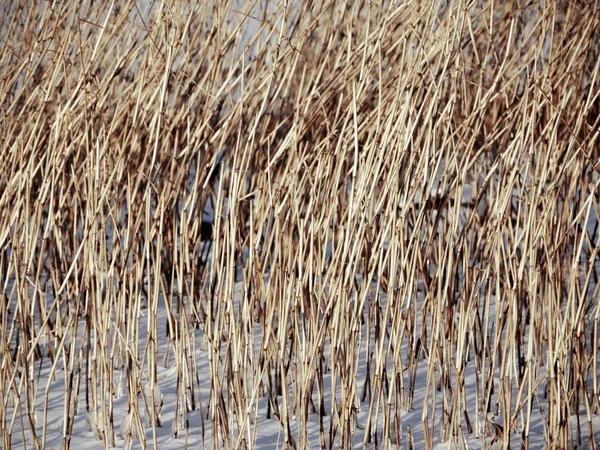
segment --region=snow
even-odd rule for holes
[[[105,449],[114,441],[115,448],[155,448],[167,450],[185,448],[224,448],[221,438],[214,442],[212,417],[216,409],[211,396],[211,381],[216,365],[211,366],[214,357],[224,358],[228,345],[228,337],[224,336],[221,343],[209,343],[204,328],[191,326],[188,332],[194,352],[184,362],[193,367],[191,371],[180,370],[173,355],[179,342],[166,335],[167,318],[174,313],[172,304],[160,296],[156,302],[145,302],[139,318],[137,349],[132,344],[131,336],[119,336],[119,341],[140,358],[152,336],[158,336],[157,369],[154,392],[150,374],[144,373],[148,361],[136,369],[141,386],[132,390],[124,360],[113,359],[114,349],[97,349],[98,342],[110,343],[113,336],[92,336],[92,362],[111,357],[105,363],[113,365],[112,378],[114,396],[107,400],[113,403],[113,425],[97,422],[93,410],[86,411],[86,381],[93,382],[86,366],[79,368],[76,356],[64,352],[72,336],[68,333],[40,339],[41,356],[27,375],[35,380],[36,391],[32,394],[35,407],[35,430],[43,448],[63,448],[67,444],[76,449]],[[357,366],[349,370],[349,376],[355,377],[354,400],[357,416],[348,424],[354,433],[352,448],[374,448],[376,439],[380,448],[424,448],[428,438],[435,449],[458,447],[474,449],[501,448],[505,428],[510,428],[510,447],[520,448],[527,416],[531,415],[528,443],[531,449],[545,446],[547,404],[544,384],[538,384],[533,390],[537,395],[529,400],[518,388],[517,361],[507,364],[509,374],[494,370],[492,411],[484,417],[474,405],[480,405],[482,395],[478,369],[468,350],[448,346],[449,357],[456,361],[455,373],[443,374],[440,367],[429,363],[428,350],[421,344],[417,364],[407,365],[408,359],[415,357],[417,341],[407,338],[406,322],[388,328],[389,333],[399,333],[401,345],[384,362],[389,383],[401,383],[401,398],[392,400],[385,393],[365,392],[368,376],[374,376],[378,362],[369,358],[368,352],[373,352],[374,332],[366,320],[359,327]],[[249,348],[243,351],[249,361],[234,361],[233,366],[249,365],[245,417],[236,417],[234,411],[227,411],[228,428],[233,438],[253,449],[286,449],[284,428],[259,386],[266,374],[251,372],[258,367],[255,360],[263,342],[263,330],[256,324]],[[290,415],[290,434],[296,441],[300,440],[306,426],[306,442],[296,442],[299,448],[321,448],[320,418],[315,385],[313,395],[315,410],[310,406],[305,420],[301,405],[290,404],[290,391],[305,380],[289,378],[286,398],[276,397],[281,413]],[[28,378],[22,373],[13,382],[21,396],[12,395],[5,399],[5,413],[12,424],[12,447],[32,448],[34,441],[25,411],[28,403],[23,386]],[[574,444],[589,447],[589,428],[593,430],[594,442],[600,442],[600,416],[587,416],[586,409],[581,403],[577,410],[569,412]],[[325,398],[323,425],[325,439],[329,437],[331,402],[342,395],[341,383],[351,384],[352,380],[335,378],[334,373],[325,366],[324,386]],[[416,310],[413,338],[418,338],[422,325],[421,313],[426,297],[421,285],[418,298],[401,299],[400,306],[407,314]],[[459,436],[450,436],[442,426],[442,415],[449,406],[467,410],[467,414],[454,414],[461,422]],[[390,300],[377,281],[372,281],[369,294],[370,304],[362,303],[364,316],[376,304],[385,312]],[[235,321],[245,298],[243,281],[235,283],[231,305],[226,305]],[[341,335],[336,343],[328,337],[325,343],[326,366],[331,366],[335,352],[344,352],[348,341]],[[511,423],[507,425],[497,392],[503,388],[511,391]],[[382,409],[391,406],[400,410],[396,422],[389,423],[389,436],[382,436],[384,428]],[[475,310],[485,316],[483,303],[455,316],[457,321],[466,321],[468,330],[473,326]],[[185,380],[178,379],[178,373],[193,374],[195,390],[193,394],[184,387]],[[492,295],[487,313],[493,323],[498,317],[496,300]],[[66,398],[67,385],[80,381],[78,397]],[[443,376],[449,377],[451,387],[459,390],[451,397],[440,385]],[[549,365],[529,375],[530,382],[547,379],[543,370],[550,370]],[[70,320],[79,321],[76,348],[80,349],[84,318],[71,316]],[[499,336],[489,335],[491,348],[494,353],[505,336],[505,331]],[[77,411],[70,435],[65,421],[70,407]],[[468,186],[461,200],[463,207],[471,208],[472,188]],[[138,418],[129,407],[128,396],[135,396],[141,414]],[[150,334],[152,317],[156,317],[160,330]],[[438,389],[428,389],[428,377],[435,377]],[[287,299],[287,313],[294,314],[294,299]],[[109,277],[104,273],[100,287],[106,290]],[[394,367],[404,368],[398,377],[392,376]],[[138,426],[143,429],[143,441],[138,435]],[[114,276],[115,290],[119,292],[118,280]],[[13,305],[16,299],[7,289]],[[225,377],[220,366],[218,378]],[[54,377],[53,373],[51,352],[54,356]],[[327,307],[340,308],[334,302]],[[159,419],[153,422],[153,411]],[[369,417],[373,421],[368,432]],[[337,438],[332,446],[338,448]]]
[[[198,388],[194,394],[195,411],[190,408],[192,400],[187,392],[188,405],[176,405],[178,385],[177,368],[173,355],[173,341],[163,335],[159,342],[158,355],[159,366],[156,376],[154,400],[160,426],[152,428],[151,413],[151,391],[147,376],[143,377],[143,389],[136,394],[147,447],[163,449],[198,448],[223,448],[220,442],[213,442],[210,413],[210,351],[207,350],[204,333],[199,329],[192,334],[195,340]],[[429,366],[423,352],[415,373],[405,370],[402,375],[406,393],[414,382],[414,397],[404,399],[399,421],[400,448],[409,448],[409,439],[414,448],[424,448],[425,436],[423,425],[424,408],[428,408],[428,424],[433,441],[433,448],[439,449],[452,447],[452,440],[439,426],[443,402],[452,400],[440,393],[426,392],[427,371],[432,370],[434,375],[438,368]],[[46,430],[45,449],[62,448],[65,441],[65,387],[69,380],[69,364],[63,353],[57,360],[55,376],[51,379],[51,358],[45,357],[34,365],[38,389],[35,395],[36,432],[40,440],[44,425]],[[285,448],[284,431],[278,419],[272,413],[268,419],[268,399],[258,393],[257,377],[249,383],[251,393],[244,431],[239,438],[245,438],[248,448],[261,449]],[[129,410],[126,368],[115,367],[113,372],[115,448],[143,448],[134,424],[136,419]],[[461,416],[463,436],[456,436],[455,444],[467,448],[499,448],[501,444],[500,431],[503,426],[502,415],[489,413],[489,417],[468,417],[474,432],[468,433],[466,419]],[[68,436],[72,449],[103,449],[106,443],[100,440],[106,428],[105,424],[95,422],[93,414],[85,410],[85,384],[82,380],[72,435]],[[360,363],[356,370],[356,400],[358,407],[354,429],[353,448],[363,448],[369,412],[369,395],[361,402],[366,373],[366,325],[362,325],[360,348],[361,352]],[[14,418],[12,441],[13,448],[32,448],[32,440],[27,430],[23,443],[21,419],[25,430],[30,428],[23,414],[26,399],[19,400],[14,397],[8,400],[7,415]],[[538,396],[532,406],[529,444],[531,448],[542,448],[544,444],[544,416],[547,406],[539,401],[544,398],[543,386],[537,386]],[[468,362],[464,370],[466,402],[472,406],[476,400],[477,375],[473,362]],[[320,448],[319,415],[310,411],[306,420],[307,448]],[[570,418],[576,440],[577,419],[581,422],[581,445],[587,447],[588,421],[583,408],[579,411],[573,411]],[[527,412],[526,401],[521,397],[524,406],[514,419],[511,446],[520,448],[521,425]],[[331,372],[325,376],[326,410],[329,415],[334,382],[338,399],[340,394],[339,380],[333,380]],[[301,422],[298,416],[302,413],[290,405],[287,412],[291,415],[291,435],[298,439]],[[389,440],[381,436],[382,424],[379,412],[378,441],[380,446],[394,448],[397,439],[393,423]],[[139,344],[142,348],[146,341],[147,322],[150,315],[147,309],[140,319]],[[166,302],[158,301],[157,318],[167,317]],[[238,427],[234,415],[229,411],[229,428],[234,434]],[[409,354],[408,342],[405,338],[399,354],[400,360]],[[236,284],[236,307],[242,295],[242,282]],[[599,430],[600,417],[590,417],[594,430]],[[330,417],[324,416],[325,436],[329,428]],[[374,435],[366,444],[366,448],[374,448]],[[41,422],[46,406],[48,419],[45,424]],[[503,384],[498,372],[495,382],[496,386]],[[387,301],[385,294],[380,294],[384,308]],[[328,357],[335,350],[329,342]],[[513,382],[512,386],[514,399],[518,396]],[[600,437],[595,431],[594,440],[600,443]],[[82,367],[82,379],[88,375]],[[42,349],[48,350],[47,344],[42,343]],[[283,403],[279,396],[280,409]],[[18,379],[14,383],[24,382]]]

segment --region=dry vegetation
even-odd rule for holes
[[[310,417],[318,417],[320,446],[347,448],[359,441],[368,447],[411,446],[411,432],[402,419],[404,412],[422,407],[423,448],[442,441],[461,448],[475,435],[488,445],[529,444],[532,417],[541,417],[546,447],[572,448],[585,438],[598,445],[592,419],[600,413],[599,346],[599,94],[600,12],[594,1],[322,1],[22,1],[0,6],[0,430],[4,449],[28,441],[27,448],[46,448],[50,391],[65,389],[60,415],[65,448],[69,447],[74,423],[84,419],[107,448],[120,439],[112,405],[121,394],[130,399],[123,438],[152,448],[158,427],[171,427],[173,435],[187,434],[188,415],[200,414],[207,447],[252,448],[254,432],[268,420],[278,421],[288,447],[306,448]],[[161,423],[161,392],[157,372],[162,367],[176,368],[175,422]],[[208,395],[200,395],[200,377],[210,377]],[[420,388],[424,405],[413,403]]]

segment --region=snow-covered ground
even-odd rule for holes
[[[353,448],[375,448],[376,442],[380,448],[425,448],[424,422],[428,426],[433,448],[501,448],[504,429],[510,428],[511,448],[520,448],[527,416],[532,415],[528,431],[530,448],[543,448],[545,444],[545,418],[548,408],[543,382],[533,389],[538,395],[528,401],[517,388],[517,383],[501,379],[497,368],[493,385],[512,389],[513,402],[520,402],[522,408],[512,417],[513,423],[505,424],[501,412],[492,411],[486,416],[472,412],[481,401],[480,385],[475,364],[468,356],[463,374],[465,400],[470,416],[460,415],[462,436],[449,436],[441,425],[442,404],[458,400],[446,396],[443,391],[427,392],[428,376],[438,377],[438,368],[429,363],[428,355],[422,350],[415,370],[404,370],[400,377],[406,393],[397,424],[389,424],[392,430],[389,437],[382,436],[382,414],[371,418],[377,422],[368,430],[370,395],[363,396],[362,391],[367,380],[367,334],[375,332],[363,323],[361,330],[359,365],[356,369],[356,403],[358,407],[354,429]],[[166,326],[167,304],[162,297],[157,302],[156,318],[160,328],[159,336],[155,395],[157,408],[160,412],[160,426],[151,427],[145,403],[150,399],[148,374],[142,375],[144,392],[136,393],[147,447],[165,450],[188,448],[223,448],[220,441],[213,441],[212,421],[210,352],[207,347],[206,335],[202,327],[190,329],[191,347],[195,349],[195,389],[193,402],[188,391],[188,408],[177,408],[178,368],[173,353],[173,341],[162,333]],[[105,449],[108,443],[100,439],[104,425],[95,422],[93,414],[85,410],[85,381],[88,376],[87,368],[75,366],[61,350],[60,341],[55,340],[52,352],[57,355],[53,378],[48,343],[40,340],[43,357],[34,364],[34,370],[29,376],[34,377],[37,390],[34,395],[36,423],[35,428],[38,439],[45,433],[45,449],[59,449],[69,444],[74,449]],[[244,434],[246,448],[265,449],[285,448],[284,431],[280,422],[269,410],[267,397],[259,392],[258,382],[262,375],[248,379],[251,395],[248,402],[247,425]],[[143,442],[135,434],[128,411],[128,392],[126,368],[115,363],[113,371],[113,416],[116,448],[143,448]],[[27,401],[24,395],[19,399],[14,396],[5,399],[5,412],[10,419],[13,448],[34,448],[28,418],[24,413]],[[591,448],[587,433],[592,429],[595,442],[600,442],[600,416],[586,417],[585,409],[582,404],[579,410],[570,412],[574,444],[579,448]],[[67,402],[65,395],[71,374],[81,377],[78,399],[69,399],[77,412],[71,434],[65,435]],[[309,411],[306,426],[308,448],[321,448],[320,415]],[[333,380],[330,372],[324,378],[325,400],[324,435],[328,436],[330,421],[329,415],[334,383],[339,400],[340,380]],[[142,355],[148,340],[148,321],[151,311],[146,304],[139,318],[138,347]],[[288,405],[291,435],[297,437],[302,425],[296,405]],[[243,282],[237,282],[232,306],[236,312],[243,294]],[[406,358],[410,351],[407,339],[402,339],[400,359]],[[236,438],[237,420],[229,410],[229,428]],[[12,381],[23,392],[24,374]],[[256,346],[252,351],[257,354],[261,329],[256,325]],[[489,314],[494,321],[496,304],[492,296]],[[387,303],[386,293],[378,292],[383,309]],[[324,354],[331,356],[332,348],[328,340]],[[417,299],[416,311],[421,311],[423,297]],[[543,367],[534,379],[545,379]],[[422,327],[420,314],[417,314],[417,329]],[[458,372],[451,375],[453,383],[457,383]],[[83,318],[75,319],[80,321],[79,330],[83,329]],[[221,345],[221,355],[226,351],[226,345]],[[401,445],[395,446],[399,434]],[[46,410],[47,422],[42,422]],[[412,300],[406,299],[406,308]]]
[[[149,339],[149,320],[155,312],[159,331],[155,398],[160,424],[154,427],[149,419],[150,376],[140,368],[143,390],[134,394],[128,389],[127,368],[120,362],[112,360],[112,388],[113,426],[98,423],[94,413],[86,410],[86,381],[93,380],[87,366],[79,367],[76,355],[69,355],[63,350],[70,344],[71,334],[66,332],[63,339],[54,339],[51,344],[43,337],[39,342],[42,356],[33,364],[31,373],[18,376],[12,380],[13,392],[21,392],[20,397],[13,394],[4,399],[4,409],[10,429],[13,448],[35,448],[31,431],[34,427],[40,447],[51,449],[65,448],[86,449],[107,448],[112,438],[102,440],[103,430],[114,429],[114,443],[117,448],[156,448],[163,450],[186,448],[222,448],[221,439],[213,440],[211,393],[211,352],[204,327],[190,327],[188,348],[194,349],[194,354],[187,362],[193,365],[195,391],[186,393],[187,405],[181,405],[179,370],[174,355],[175,341],[166,336],[167,318],[174,313],[173,305],[160,296],[154,306],[145,299],[139,317],[137,342],[139,355],[143,355]],[[374,368],[368,369],[367,337],[374,339],[374,328],[363,322],[360,329],[356,375],[355,404],[358,410],[351,426],[354,431],[353,448],[426,448],[425,423],[433,448],[499,448],[506,429],[510,429],[511,448],[521,448],[523,434],[528,433],[530,448],[541,448],[545,446],[547,403],[544,382],[530,389],[538,395],[528,400],[512,376],[502,380],[498,368],[494,375],[494,386],[512,391],[512,424],[504,423],[502,411],[493,410],[484,416],[476,405],[481,405],[481,383],[474,360],[467,354],[463,372],[449,374],[452,384],[461,383],[464,387],[464,396],[449,397],[445,389],[428,389],[430,377],[440,378],[439,367],[432,363],[426,351],[420,350],[418,363],[407,366],[404,362],[412,350],[405,335],[396,354],[405,368],[396,380],[392,380],[393,366],[388,362],[388,383],[398,382],[403,384],[400,412],[395,423],[389,423],[389,436],[383,436],[382,405],[373,409],[379,414],[369,414],[373,393],[363,395]],[[228,410],[229,429],[239,444],[243,436],[246,448],[265,449],[285,448],[284,429],[280,421],[270,410],[267,397],[258,387],[265,374],[250,373],[247,418],[242,436],[238,436],[238,419]],[[332,372],[325,366],[323,434],[320,414],[310,411],[306,421],[307,448],[320,448],[322,436],[329,437],[331,403],[335,389],[336,399],[340,397],[340,380],[333,379]],[[588,436],[591,430],[596,443],[600,442],[600,416],[587,416],[583,404],[570,413],[574,445],[583,449],[591,446]],[[449,402],[462,402],[467,414],[459,414],[461,436],[452,436],[443,428],[441,417]],[[298,405],[288,405],[291,437],[299,437],[304,422]],[[136,395],[145,439],[141,440],[136,434],[128,400],[130,395]],[[416,313],[416,330],[423,328],[421,313],[425,295],[420,288],[418,299],[403,299],[405,309],[413,308]],[[232,306],[235,316],[244,297],[242,281],[235,284]],[[386,293],[378,290],[378,283],[372,282],[372,299],[378,299],[384,311],[388,301]],[[261,326],[256,324],[254,346],[249,352],[256,356],[262,341]],[[15,312],[17,299],[9,282],[6,287],[11,313]],[[472,208],[472,189],[468,185],[461,200],[465,209]],[[80,348],[85,318],[72,316],[72,320],[79,321],[76,348]],[[69,405],[77,411],[71,433],[66,433]],[[69,384],[79,380],[79,396],[65,397]],[[35,391],[26,399],[24,384],[34,378]],[[488,313],[493,323],[496,314],[496,300],[492,295]],[[332,344],[328,339],[325,345],[326,365],[331,364]],[[541,368],[529,381],[544,380],[547,368]],[[34,406],[34,426],[25,412],[30,401]],[[95,360],[97,341],[93,337],[91,362]],[[115,335],[114,324],[109,324],[109,343]],[[218,352],[222,358],[228,347],[224,341]],[[210,206],[204,216],[212,221],[213,213]],[[118,293],[121,288],[115,276],[114,289]],[[119,354],[114,348],[103,355]],[[596,219],[593,215],[589,230],[595,226]],[[528,431],[523,428],[531,416]],[[398,332],[388,323],[390,333]],[[312,399],[317,403],[315,386]],[[365,304],[363,313],[367,314],[369,305]],[[492,340],[491,344],[494,348],[499,342]],[[339,445],[334,439],[333,448]]]

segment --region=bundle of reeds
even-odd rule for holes
[[[596,2],[392,1],[163,1],[13,1],[0,6],[0,432],[4,448],[69,448],[76,439],[99,439],[107,449],[124,440],[127,445],[181,447],[196,438],[209,448],[250,448],[277,445],[260,435],[274,423],[286,448],[426,447],[448,442],[452,447],[536,445],[562,449],[597,444],[600,409],[599,350],[599,94],[600,11]]]

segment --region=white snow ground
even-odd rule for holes
[[[160,412],[161,427],[151,427],[146,417],[141,416],[147,448],[170,450],[185,448],[223,448],[220,442],[213,442],[209,405],[210,391],[209,354],[202,329],[194,330],[198,387],[195,393],[196,409],[187,413],[187,419],[180,415],[176,418],[177,369],[173,356],[172,342],[163,334],[164,321],[158,320],[161,329],[158,353],[157,389],[155,396],[162,404]],[[372,432],[370,441],[364,443],[369,406],[369,398],[360,403],[352,448],[375,448],[375,436],[380,448],[410,448],[410,442],[415,449],[425,448],[425,436],[423,426],[423,410],[428,405],[427,423],[432,433],[433,448],[439,449],[457,446],[472,449],[501,448],[501,440],[491,424],[496,423],[503,428],[502,415],[489,414],[488,418],[478,415],[468,417],[474,432],[468,433],[466,421],[462,419],[461,428],[464,435],[452,440],[448,435],[444,440],[439,418],[442,410],[443,393],[426,393],[428,361],[422,354],[414,378],[414,396],[411,410],[403,409],[400,418],[400,445],[395,445],[396,437],[385,438],[381,435],[382,425],[380,418],[376,431]],[[81,382],[73,432],[69,437],[65,437],[65,388],[70,378],[66,372],[68,364],[63,355],[58,359],[54,378],[50,379],[51,360],[47,357],[36,363],[34,376],[38,387],[34,401],[37,419],[36,432],[40,439],[45,426],[46,439],[45,449],[63,449],[67,438],[72,449],[104,449],[109,444],[99,439],[103,425],[93,423],[93,416],[85,411],[85,387],[86,367],[81,368]],[[275,417],[267,418],[267,398],[257,396],[248,415],[251,434],[245,442],[250,449],[274,449],[285,448],[283,428]],[[143,448],[141,440],[128,438],[127,430],[131,429],[128,407],[128,394],[125,370],[117,367],[113,372],[115,448]],[[30,424],[24,414],[26,403],[24,396],[19,400],[13,397],[7,399],[5,412],[12,421],[12,448],[34,448],[30,432]],[[544,385],[538,385],[536,401],[531,402],[531,420],[529,432],[529,448],[543,448],[545,441],[545,416],[548,407],[544,402]],[[588,438],[588,429],[592,426],[595,444],[600,443],[600,416],[587,418],[584,406],[571,415],[574,445],[578,448],[593,448]],[[474,364],[471,360],[466,366],[464,383],[467,405],[479,404],[475,397],[478,383]],[[318,414],[311,414],[307,422],[308,448],[321,448]],[[521,433],[527,410],[525,406],[512,425],[511,448],[521,448]],[[366,341],[363,337],[360,348],[360,365],[357,369],[357,388],[361,391],[366,375]],[[145,309],[140,319],[138,344],[142,352],[147,340],[147,325],[149,309]],[[332,381],[330,376],[325,376],[326,410],[328,413],[332,396]],[[161,297],[157,304],[157,318],[164,318],[167,314],[165,301]],[[238,282],[235,288],[235,311],[242,295],[242,283]],[[291,436],[298,436],[299,421],[292,415]],[[408,352],[408,345],[405,338],[399,353],[405,358]],[[402,380],[408,388],[410,384],[410,372],[404,371]],[[230,430],[236,430],[236,421],[230,413]],[[467,188],[463,197],[464,202],[470,201],[471,191]],[[374,332],[362,324],[361,336]],[[327,415],[324,419],[325,435],[331,419]],[[144,411],[142,395],[138,395],[139,410]],[[43,352],[48,353],[47,343],[40,342]],[[499,373],[496,369],[495,384],[500,385]],[[419,312],[424,298],[419,297],[417,308]],[[513,403],[518,393],[513,382]],[[489,314],[493,321],[495,301]],[[387,299],[382,292],[381,300],[384,307]],[[41,423],[47,408],[47,423]],[[543,372],[539,372],[536,379],[543,378]],[[327,341],[325,352],[331,352]],[[17,386],[24,379],[15,379]],[[6,291],[10,299],[11,286]],[[208,217],[212,217],[212,211],[207,211]],[[595,226],[595,222],[589,224],[590,229]],[[431,398],[435,394],[435,406]],[[259,327],[254,331],[259,336]]]
[[[166,365],[160,365],[157,375],[158,390],[155,397],[162,398],[161,427],[155,428],[155,437],[146,417],[142,417],[147,448],[170,450],[185,448],[222,448],[219,442],[212,442],[211,419],[206,416],[210,389],[209,354],[203,347],[203,332],[199,328],[194,335],[200,389],[196,391],[196,404],[201,406],[187,414],[187,427],[176,419],[175,404],[177,388],[177,373],[170,342],[165,336],[159,343],[159,361],[163,362],[166,352],[172,353]],[[409,448],[409,430],[412,435],[413,449],[426,448],[422,420],[424,405],[429,404],[429,427],[433,429],[433,445],[437,449],[454,447],[450,441],[442,442],[439,418],[443,399],[440,393],[436,394],[436,418],[432,418],[431,392],[426,400],[425,383],[428,367],[427,360],[422,356],[415,378],[413,410],[403,410],[400,419],[401,441],[399,446],[394,445],[395,439],[383,439],[379,425],[377,438],[380,448]],[[50,358],[44,358],[41,365],[36,364],[37,392],[34,403],[39,421],[43,414],[47,400],[46,449],[63,449],[64,441],[65,384],[68,379],[64,368],[67,362],[59,358],[54,379],[49,379]],[[248,449],[277,449],[285,447],[283,430],[276,417],[267,418],[267,398],[258,396],[255,403],[256,408],[249,413],[250,427],[256,433],[247,440]],[[85,368],[82,368],[82,380],[76,418],[70,438],[70,449],[105,449],[105,442],[98,439],[100,424],[95,424],[85,409]],[[126,374],[124,370],[115,369],[113,381],[117,395],[114,399],[115,448],[143,448],[140,439],[125,439],[128,427]],[[463,447],[473,449],[500,448],[501,440],[494,441],[494,432],[485,436],[484,429],[485,418],[471,416],[470,421],[475,431],[468,434],[465,421],[461,424],[464,435]],[[537,388],[539,395],[532,406],[532,419],[530,429],[530,448],[544,448],[544,415],[548,408],[543,402],[543,384]],[[30,433],[26,430],[23,441],[21,419],[25,430],[30,428],[26,418],[20,414],[14,399],[7,406],[6,413],[15,419],[12,434],[12,448],[33,448]],[[574,443],[578,444],[577,423],[579,419],[582,432],[578,448],[591,448],[588,439],[588,421],[583,407],[571,416]],[[353,448],[362,448],[369,405],[369,398],[360,403]],[[477,384],[474,362],[466,364],[465,383],[468,405],[475,401],[475,388]],[[320,448],[319,419],[318,414],[311,414],[307,426],[309,448]],[[521,448],[521,423],[528,408],[524,408],[513,425],[511,448]],[[357,383],[360,390],[364,382],[366,371],[365,339],[361,345],[361,365],[357,371]],[[140,321],[139,346],[145,345],[147,337],[145,333],[148,316],[145,309]],[[600,442],[600,417],[595,416],[591,418],[595,443]],[[166,317],[166,306],[162,298],[158,303],[158,318]],[[331,399],[331,379],[325,378],[326,399]],[[292,435],[297,437],[298,423],[294,417],[291,429]],[[242,283],[236,283],[236,304],[241,296]],[[489,420],[503,426],[502,417],[490,415]],[[35,427],[39,438],[42,433],[44,424],[39,423]],[[405,371],[403,379],[408,386],[410,374]],[[230,429],[235,429],[235,419],[230,415]],[[408,350],[405,342],[400,352],[405,356]],[[366,448],[375,448],[372,440],[366,444]],[[329,417],[325,417],[325,431],[329,425]],[[21,408],[25,409],[25,399],[21,399]],[[364,324],[361,331],[366,336],[367,330]],[[140,410],[144,409],[139,395]],[[495,383],[501,382],[497,373]]]

